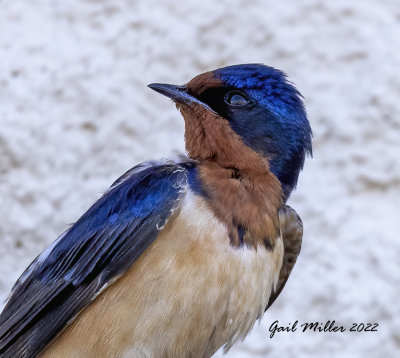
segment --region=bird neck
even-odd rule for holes
[[[292,153],[292,154],[288,159],[284,160],[278,157],[278,158],[270,160],[270,169],[273,174],[277,177],[281,184],[282,189],[285,200],[286,201],[296,186],[300,172],[303,167],[304,163],[305,155],[304,151]]]
[[[268,248],[272,248],[278,235],[278,211],[282,205],[282,190],[278,179],[269,169],[268,161],[243,143],[224,118],[205,110],[201,106],[188,108],[184,106],[178,107],[185,118],[185,139],[188,156],[199,161],[198,167],[200,180],[208,202],[213,212],[228,229],[231,244],[235,247],[239,247],[244,244],[248,246],[256,247],[262,245]]]
[[[199,163],[198,168],[200,182],[208,204],[215,215],[224,225],[227,229],[231,245],[236,248],[243,246],[254,247],[263,246],[269,250],[274,248],[276,240],[279,234],[278,210],[282,207],[282,194],[279,182],[273,174],[268,171],[256,174],[247,170],[238,170],[234,168],[227,168],[220,166],[217,162],[205,160]]]
[[[181,112],[185,120],[185,143],[188,156],[193,159],[200,161],[210,161],[215,162],[220,166],[224,168],[233,168],[242,172],[246,172],[250,175],[258,175],[269,172],[269,166],[268,161],[253,150],[244,144],[237,134],[233,131],[226,120],[218,115],[209,111],[198,105],[194,105],[190,107],[178,105],[178,108]]]

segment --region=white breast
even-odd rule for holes
[[[244,247],[238,249],[231,247],[225,226],[216,219],[204,200],[189,191],[180,212],[172,223],[167,224],[160,235],[123,277],[104,291],[92,304],[80,314],[69,329],[54,342],[44,356],[71,357],[151,357],[209,357],[224,344],[227,350],[238,340],[244,338],[251,329],[258,317],[262,316],[266,308],[271,290],[277,283],[283,255],[282,239],[278,238],[272,252],[260,246],[257,250]]]

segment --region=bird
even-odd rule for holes
[[[184,119],[185,155],[138,164],[117,179],[87,211],[32,262],[15,284],[0,317],[0,358],[10,358],[175,357],[209,357],[222,347],[226,353],[237,342],[242,341],[282,291],[299,254],[303,235],[303,226],[300,218],[287,202],[296,185],[306,157],[312,154],[312,133],[301,94],[283,71],[263,64],[240,64],[220,68],[198,75],[184,85],[153,83],[147,86],[172,100]]]

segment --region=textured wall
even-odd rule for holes
[[[395,0],[333,1],[264,1],[258,0],[188,1],[10,0],[0,2],[0,299],[4,299],[26,265],[93,202],[117,176],[138,162],[170,155],[173,150],[183,151],[183,120],[167,100],[145,88],[152,81],[183,83],[199,72],[229,64],[249,62],[262,62],[285,70],[303,93],[314,132],[314,159],[308,161],[291,203],[303,218],[305,231],[303,251],[286,289],[248,339],[229,353],[228,357],[395,357],[400,348],[400,244],[398,236],[400,225],[398,208],[400,203],[400,74],[400,5]],[[267,329],[276,318],[282,323],[335,320],[347,327],[353,322],[379,322],[378,332],[350,333],[278,333],[271,341]]]

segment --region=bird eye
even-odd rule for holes
[[[243,106],[249,103],[249,100],[243,93],[235,91],[230,91],[232,92],[228,92],[224,99],[226,103],[232,106]]]

